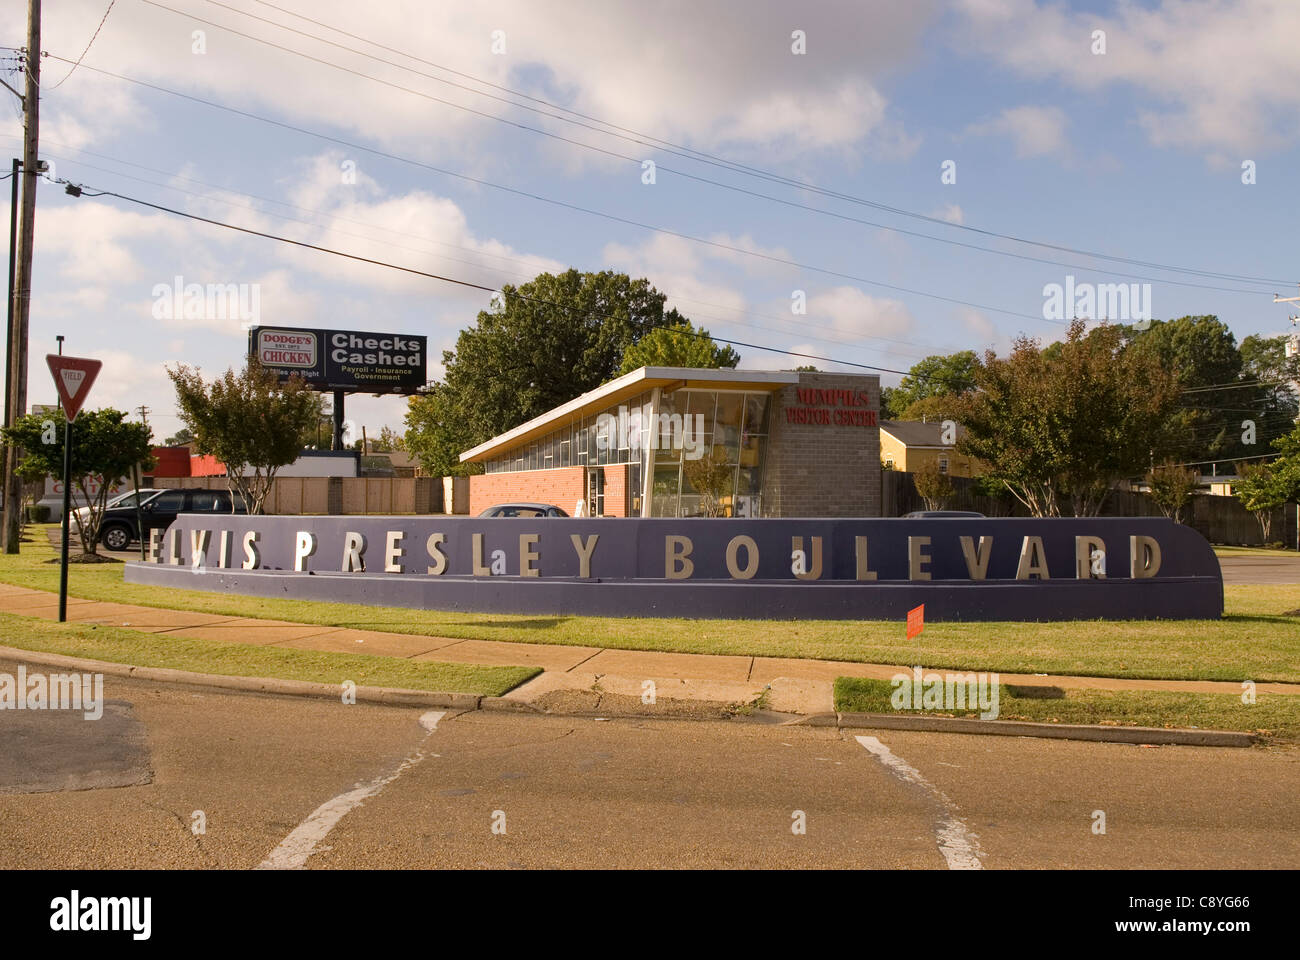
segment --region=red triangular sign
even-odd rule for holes
[[[47,355],[46,360],[52,375],[68,422],[73,421],[79,413],[102,366],[102,361],[92,359],[53,355]]]

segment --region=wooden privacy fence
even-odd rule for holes
[[[1253,546],[1263,545],[1263,540],[1256,517],[1233,496],[1196,495],[1184,511],[1183,522],[1194,528],[1211,543]],[[945,500],[943,509],[972,510],[991,516],[1029,516],[1029,511],[1013,498],[1007,500],[980,496],[975,491],[975,480],[953,476],[954,494]],[[882,473],[882,515],[898,517],[912,511],[926,509],[924,501],[917,492],[911,473],[887,470]],[[1125,491],[1112,491],[1101,511],[1102,516],[1160,517],[1164,515],[1148,494]],[[1273,510],[1270,540],[1295,548],[1297,541],[1297,504],[1291,503]]]
[[[274,480],[264,504],[264,513],[284,515],[416,514],[443,513],[443,478],[281,477]],[[160,488],[203,489],[229,489],[226,477],[157,478],[154,485]]]

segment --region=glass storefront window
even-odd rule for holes
[[[600,412],[613,418],[614,429],[601,432],[602,415],[580,416],[536,441],[526,443],[485,463],[485,472],[496,473],[581,466],[629,465],[629,502],[638,505],[638,489],[648,465],[650,485],[644,492],[651,516],[759,516],[770,395],[738,391],[681,389],[662,393],[657,412],[652,405],[653,393],[645,392],[625,401],[627,435],[623,432],[618,403]]]
[[[653,474],[651,509],[651,516],[676,517],[678,513],[679,485],[679,465],[672,464],[665,466],[655,466]]]

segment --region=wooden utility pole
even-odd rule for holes
[[[39,86],[41,51],[41,0],[28,0],[28,32],[26,49],[23,55],[25,82],[23,100],[24,122],[24,149],[21,171],[22,183],[12,308],[12,325],[8,369],[10,373],[6,400],[9,423],[14,423],[26,413],[27,397],[29,311],[31,292],[35,205],[40,170],[38,162]],[[5,553],[18,554],[21,525],[22,482],[17,473],[18,449],[12,446],[5,446],[5,492],[3,506],[3,528],[0,533]]]

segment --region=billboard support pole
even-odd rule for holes
[[[332,450],[339,451],[344,450],[343,441],[345,391],[336,389],[333,393],[333,431]]]

